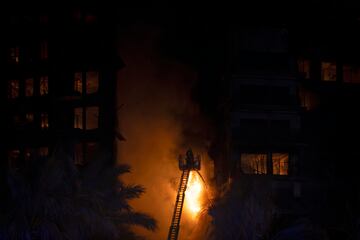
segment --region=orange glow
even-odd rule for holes
[[[203,186],[201,180],[201,179],[197,173],[193,171],[191,171],[186,192],[186,199],[185,204],[188,211],[190,212],[191,216],[196,217],[200,211],[202,207],[201,208],[202,203],[201,199],[203,192]]]

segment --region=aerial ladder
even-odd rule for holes
[[[190,148],[186,153],[184,158],[181,154],[179,157],[179,169],[182,170],[182,174],[180,180],[177,196],[171,223],[168,236],[168,240],[177,240],[179,232],[181,216],[185,198],[185,194],[188,182],[190,175],[191,170],[200,171],[200,156],[194,157],[193,153]]]

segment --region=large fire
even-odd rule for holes
[[[201,209],[201,205],[202,205],[201,199],[203,192],[203,183],[197,172],[191,171],[190,175],[186,192],[185,204],[190,213],[193,217],[197,217],[197,216]]]

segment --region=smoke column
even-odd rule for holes
[[[141,229],[134,230],[152,240],[166,239],[172,215],[177,192],[178,183],[181,173],[178,167],[177,157],[180,153],[184,154],[188,147],[192,147],[194,151],[201,154],[204,163],[207,159],[207,151],[211,132],[209,126],[200,116],[198,106],[191,101],[192,88],[198,79],[196,71],[174,59],[160,52],[161,44],[162,29],[153,25],[137,23],[124,30],[119,40],[119,53],[126,66],[118,72],[117,102],[119,107],[118,122],[120,131],[127,141],[117,142],[117,158],[119,163],[128,163],[132,168],[132,172],[123,178],[126,183],[143,185],[147,191],[140,199],[130,202],[136,210],[145,212],[153,216],[158,222],[159,229],[154,233]],[[184,239],[194,228],[195,222],[183,212],[180,238]],[[206,177],[212,173],[212,169],[205,170],[209,164],[203,164],[202,174]]]

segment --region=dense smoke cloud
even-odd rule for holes
[[[179,179],[181,173],[178,167],[177,157],[181,153],[185,153],[187,148],[192,147],[194,151],[201,154],[204,163],[202,173],[205,179],[209,179],[213,171],[206,153],[211,139],[211,129],[201,116],[199,112],[199,107],[191,100],[192,89],[198,78],[196,71],[188,66],[168,56],[162,51],[161,40],[163,29],[152,25],[137,23],[122,31],[119,43],[119,53],[126,66],[118,72],[117,102],[120,107],[118,115],[119,129],[127,141],[117,142],[118,162],[131,164],[132,172],[124,180],[129,183],[140,184],[146,188],[146,192],[140,199],[133,201],[132,206],[138,210],[151,214],[158,222],[159,228],[157,232],[152,233],[139,229],[138,232],[150,239],[166,239],[173,211]],[[196,221],[185,212],[182,219],[180,238],[183,239],[193,231]]]

